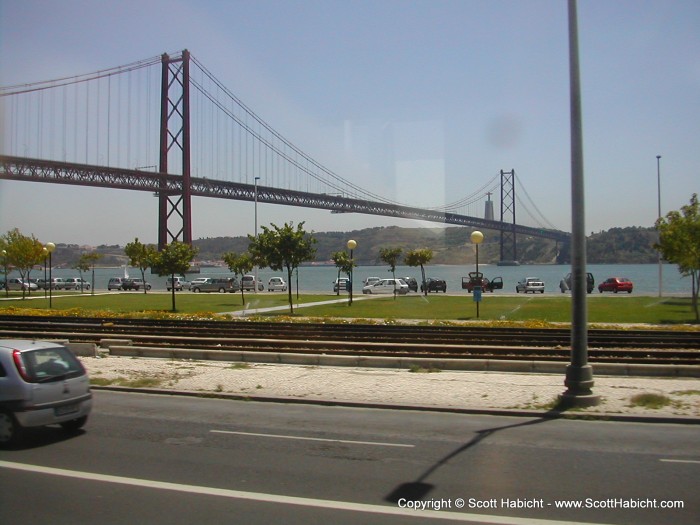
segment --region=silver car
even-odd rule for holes
[[[545,283],[541,279],[534,277],[526,277],[518,282],[516,285],[516,293],[524,292],[525,293],[531,292],[533,294],[537,292],[544,293],[545,287]]]
[[[0,340],[0,446],[10,445],[19,441],[24,428],[58,424],[68,431],[75,431],[85,424],[92,407],[92,397],[87,373],[81,363],[68,348],[61,344],[43,341],[17,340]]]

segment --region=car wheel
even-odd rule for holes
[[[82,416],[82,417],[61,423],[60,424],[63,429],[68,432],[74,432],[78,430],[84,426],[87,421],[88,416]]]
[[[218,293],[224,293],[226,292],[225,288],[221,287],[220,287],[218,291],[220,292]]]
[[[22,429],[12,414],[5,412],[0,412],[0,446],[7,446],[15,443],[19,441]]]
[[[614,293],[618,293],[618,289],[616,288],[612,291],[614,291]]]
[[[198,293],[200,292],[200,288],[196,287],[195,287],[191,289],[193,293]]]

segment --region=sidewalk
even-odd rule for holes
[[[543,374],[453,371],[430,372],[424,371],[414,372],[404,369],[385,369],[242,363],[121,357],[81,357],[93,382],[99,381],[107,388],[124,387],[129,390],[135,387],[162,393],[197,395],[205,394],[237,399],[390,408],[537,416],[546,413],[565,389],[561,374]],[[569,412],[573,414],[604,419],[638,419],[690,423],[700,423],[700,379],[596,376],[593,391],[603,399],[598,406]],[[633,405],[632,398],[639,394],[656,394],[668,397],[668,404],[657,409]]]
[[[275,311],[285,311],[289,310],[289,305],[260,308],[245,309],[237,311],[227,312],[222,313],[219,315],[229,315],[235,317],[242,317]],[[346,295],[345,297],[333,300],[328,300],[306,303],[294,303],[294,309],[338,303],[345,303],[349,301],[349,299]],[[355,296],[353,297],[353,301],[357,301],[380,297],[379,295],[360,295],[359,297]]]

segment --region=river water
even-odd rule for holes
[[[553,292],[560,293],[559,282],[571,269],[569,265],[525,265],[513,267],[480,264],[479,268],[487,278],[502,277],[504,282],[504,291],[495,293],[514,293],[516,282],[525,277],[538,277],[545,281],[546,293]],[[631,265],[588,265],[587,270],[594,275],[596,285],[609,277],[625,277],[634,281],[634,294],[654,295],[658,294],[658,264],[633,264]],[[296,290],[297,277],[300,292],[332,292],[332,284],[337,276],[337,269],[332,266],[311,266],[299,268],[298,274],[294,274],[292,286]],[[461,278],[476,269],[472,266],[430,265],[426,267],[426,277],[446,279],[448,292],[466,293],[461,290]],[[662,285],[664,294],[687,295],[691,294],[691,279],[680,275],[675,265],[664,264],[662,270]],[[361,266],[354,269],[355,291],[359,291],[359,282],[370,276],[390,279],[391,275],[387,266]],[[110,277],[124,276],[125,268],[95,268],[95,290],[105,290]],[[221,277],[231,275],[226,267],[207,267],[201,269],[201,274],[187,274],[187,281],[198,277],[214,276]],[[420,268],[401,266],[396,269],[396,277],[414,276],[420,283],[421,276]],[[153,275],[147,270],[145,279],[152,284],[154,290],[165,290],[165,277]],[[282,272],[274,272],[269,269],[258,269],[258,276],[266,286],[269,278],[273,276],[282,276],[286,281],[286,275]],[[79,271],[68,269],[53,269],[52,277],[79,277]],[[140,277],[140,270],[128,267],[126,271],[130,277]],[[32,270],[30,277],[35,278],[43,277],[43,270]],[[83,272],[83,278],[89,283],[92,279],[91,272]],[[20,277],[16,272],[10,272],[10,277]]]

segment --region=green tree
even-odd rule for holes
[[[680,273],[685,276],[690,275],[692,283],[692,298],[691,302],[696,322],[700,321],[700,313],[698,307],[698,289],[700,285],[700,207],[697,194],[693,194],[689,205],[682,206],[681,211],[671,211],[663,218],[657,220],[656,225],[659,231],[659,241],[655,246],[665,260],[678,265]]]
[[[241,284],[240,288],[242,299],[242,304],[245,304],[244,292],[242,279],[244,275],[248,274],[254,268],[254,263],[250,254],[246,253],[240,255],[233,252],[226,252],[222,257],[224,261],[228,266],[229,270],[235,274],[233,275],[240,275],[241,278],[240,283]],[[256,282],[254,286],[258,286]]]
[[[171,243],[166,245],[160,252],[154,251],[151,262],[151,267],[155,269],[160,276],[167,275],[171,277],[173,286],[171,287],[172,301],[172,311],[176,312],[176,296],[174,282],[174,278],[176,274],[183,274],[189,270],[191,262],[198,252],[198,249],[193,247],[188,244],[177,241]]]
[[[291,315],[293,312],[293,308],[291,284],[293,271],[298,268],[301,263],[314,260],[316,252],[314,245],[317,241],[303,229],[304,222],[300,222],[295,229],[292,223],[285,223],[283,228],[271,223],[272,228],[262,226],[263,232],[256,237],[248,235],[250,242],[249,250],[255,263],[261,268],[267,266],[276,271],[287,270],[288,296]]]
[[[404,258],[404,262],[409,266],[413,267],[420,266],[422,275],[422,285],[421,289],[424,290],[424,294],[427,296],[428,292],[426,284],[426,279],[424,266],[432,260],[433,256],[433,251],[427,248],[426,248],[409,251]]]
[[[388,270],[392,272],[392,276],[394,280],[394,298],[396,298],[396,284],[395,270],[403,249],[399,247],[395,248],[380,248],[380,259],[384,262],[391,268]]]
[[[338,281],[341,273],[347,274],[349,280],[350,279],[352,270],[357,265],[350,258],[347,252],[343,251],[337,251],[332,254],[331,257],[338,271],[337,274]],[[335,294],[339,296],[340,292],[340,285]],[[352,286],[353,282],[350,282],[350,286]]]
[[[136,267],[140,269],[142,281],[146,283],[145,274],[146,269],[154,267],[153,262],[157,253],[157,249],[152,245],[146,245],[140,242],[137,237],[133,242],[127,243],[124,249],[125,254],[129,257],[130,261],[129,263],[132,267]],[[147,292],[147,288],[144,283],[144,295]]]
[[[8,266],[13,266],[20,274],[21,279],[28,283],[29,275],[35,264],[40,264],[44,259],[43,245],[33,236],[29,237],[23,234],[16,228],[7,232],[3,237],[6,254],[6,262]],[[23,287],[22,293],[23,300],[26,296],[26,291]]]
[[[83,271],[88,271],[92,268],[91,285],[91,289],[94,296],[94,268],[96,261],[102,257],[102,254],[95,252],[88,253],[82,253],[76,265],[72,268],[79,270],[80,274],[81,282],[81,294],[83,290],[82,279],[83,281]]]

